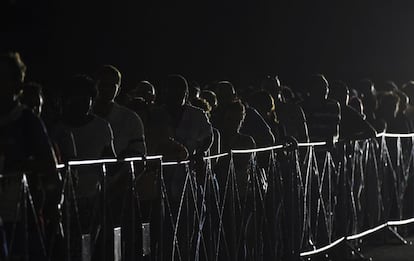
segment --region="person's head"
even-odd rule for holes
[[[103,65],[96,74],[96,84],[98,91],[98,98],[100,101],[107,102],[114,101],[120,91],[121,81],[121,73],[117,68],[112,65]]]
[[[310,98],[313,100],[326,100],[328,96],[329,92],[329,87],[328,82],[324,75],[320,74],[312,74],[308,79],[306,84],[307,84],[309,92]]]
[[[174,107],[178,107],[183,106],[186,102],[188,98],[188,85],[187,81],[182,75],[176,74],[170,74],[172,75],[168,75],[165,81],[164,92],[165,90],[165,96],[163,101],[167,106]]]
[[[189,85],[189,94],[188,99],[191,100],[201,97],[200,96],[201,89],[199,84],[195,81],[191,81],[191,83]]]
[[[349,101],[349,106],[351,107],[360,114],[360,115],[364,120],[366,117],[366,116],[364,112],[364,109],[362,101],[357,96],[353,96]]]
[[[219,107],[221,105],[223,105],[228,104],[233,102],[237,97],[235,89],[232,83],[228,81],[221,81],[217,83],[215,91],[217,98]]]
[[[11,101],[15,100],[21,91],[21,86],[24,81],[26,71],[26,67],[20,57],[19,53],[15,52],[11,53],[0,54],[0,99],[2,103]]]
[[[340,81],[335,81],[330,87],[329,97],[339,102],[341,106],[348,105],[349,99],[349,91],[348,87],[344,82]]]
[[[200,97],[204,99],[208,102],[211,107],[211,110],[213,110],[217,107],[218,103],[216,94],[213,91],[209,90],[204,90],[200,92]]]
[[[89,76],[85,75],[76,75],[69,79],[67,83],[64,87],[62,94],[62,109],[63,115],[68,116],[82,116],[86,115],[90,112],[93,102],[97,95],[97,91],[95,83]]]
[[[227,104],[223,113],[224,121],[224,130],[222,130],[226,133],[230,133],[239,132],[241,126],[244,120],[246,112],[245,111],[245,107],[241,101],[239,100],[235,100],[228,104]]]
[[[264,117],[268,116],[268,115],[274,111],[275,107],[275,105],[273,97],[267,91],[263,90],[259,90],[251,94],[248,99],[248,104],[254,108]]]
[[[397,95],[399,95],[398,96],[400,100],[399,104],[398,113],[403,113],[407,108],[409,104],[410,100],[408,96],[404,92],[399,90],[396,90],[392,92]]]
[[[297,100],[296,94],[294,92],[289,86],[282,86],[281,95],[286,103],[295,103]]]
[[[367,112],[367,113],[371,113],[375,111],[377,109],[378,105],[377,96],[376,98],[377,92],[374,83],[369,79],[364,79],[356,83],[356,89],[358,90],[359,96],[363,104],[364,108]]]
[[[392,81],[388,81],[378,84],[377,85],[376,89],[381,92],[392,92],[398,90],[398,87],[396,83]]]
[[[281,93],[282,89],[280,81],[278,77],[278,76],[273,77],[269,76],[267,76],[261,81],[260,85],[260,89],[264,90],[271,94],[272,95],[274,99],[281,99]]]
[[[144,103],[150,104],[154,103],[156,98],[156,94],[154,86],[150,82],[146,81],[140,81],[133,89],[128,92],[128,96],[132,99],[137,98],[141,98],[146,102]]]
[[[208,101],[203,98],[199,97],[198,98],[194,98],[191,102],[191,105],[198,108],[202,109],[206,114],[209,118],[210,117],[212,108],[208,102]]]
[[[402,91],[409,97],[409,104],[412,106],[414,106],[414,81],[409,81],[403,85]]]
[[[386,93],[381,93],[379,96],[379,104],[377,114],[379,117],[387,121],[391,120],[396,117],[399,109],[399,106],[400,100],[399,96],[391,92],[384,92]]]
[[[44,101],[43,97],[42,86],[39,84],[32,82],[27,83],[23,84],[22,90],[23,90],[22,94],[20,97],[20,102],[25,105],[33,111],[33,113],[39,116],[41,115],[43,103]]]

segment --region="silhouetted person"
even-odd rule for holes
[[[213,127],[213,142],[209,150],[209,154],[212,155],[216,155],[221,153],[221,139],[219,130]],[[197,97],[199,98],[194,98],[191,103],[194,106],[201,109],[205,112],[209,119],[211,118],[211,112],[212,108],[207,100],[203,99],[205,98]]]
[[[407,95],[409,99],[409,103],[407,107],[404,112],[404,113],[409,120],[412,128],[413,128],[414,128],[414,81],[409,81],[403,85],[402,91]],[[412,129],[411,132],[413,132],[414,130],[414,129]]]
[[[275,140],[270,128],[264,120],[257,111],[249,106],[245,106],[246,114],[244,121],[242,123],[240,130],[241,133],[251,136],[255,140],[257,147],[261,147],[272,146]],[[217,84],[216,89],[216,93],[218,102],[218,106],[214,113],[212,117],[213,126],[220,130],[222,126],[226,124],[222,116],[224,111],[228,105],[237,100],[237,95],[232,83],[226,81],[222,81]]]
[[[248,99],[248,104],[257,110],[266,122],[271,129],[276,141],[276,143],[280,142],[280,136],[281,138],[279,122],[276,115],[275,110],[275,105],[273,97],[266,91],[261,90],[251,93]]]
[[[378,106],[377,113],[376,113],[379,118],[385,121],[387,127],[386,128],[386,132],[392,133],[394,131],[391,127],[397,116],[400,99],[397,95],[391,92],[384,92],[386,93],[381,93],[378,98],[379,105]]]
[[[220,158],[216,166],[216,175],[219,182],[221,198],[224,198],[225,193],[228,195],[223,203],[229,207],[224,210],[223,226],[230,232],[226,235],[226,239],[231,249],[230,254],[238,252],[239,259],[245,259],[244,254],[249,255],[249,253],[244,252],[241,248],[233,250],[232,246],[238,246],[232,242],[238,238],[237,234],[232,234],[233,229],[236,231],[245,230],[246,242],[251,242],[249,232],[253,223],[242,225],[242,221],[247,219],[252,208],[252,203],[250,195],[249,184],[251,184],[252,178],[249,173],[251,153],[246,154],[232,154],[235,177],[233,190],[232,186],[226,187],[226,182],[230,169],[230,157]],[[254,149],[256,146],[254,139],[250,136],[241,133],[240,129],[246,114],[245,106],[239,99],[227,104],[223,109],[221,117],[223,117],[223,124],[219,130],[222,136],[222,151],[227,152],[233,149]],[[231,206],[232,202],[238,206],[242,206],[242,209],[236,208],[234,217],[231,213]]]
[[[282,95],[282,90],[279,79],[276,77],[271,77],[267,76],[261,83],[261,89],[269,92],[272,96],[274,100],[275,104],[275,110],[276,116],[280,126],[281,130],[280,134],[283,136],[292,136],[300,142],[306,142],[309,140],[308,133],[308,127],[306,121],[305,115],[301,107],[295,104],[289,103],[286,100]]]
[[[95,83],[91,78],[85,75],[76,75],[68,80],[62,90],[62,118],[60,122],[53,127],[51,135],[55,143],[58,145],[63,161],[109,158],[113,158],[117,155],[114,150],[112,129],[107,121],[91,113],[91,108],[94,100],[97,94]],[[74,177],[76,198],[78,205],[81,231],[75,230],[72,231],[75,242],[73,242],[73,259],[80,258],[80,249],[81,245],[80,240],[81,234],[89,233],[93,235],[97,234],[100,215],[95,212],[100,208],[97,205],[102,177],[102,170],[100,166],[96,165],[78,167],[73,169],[72,173]],[[99,250],[95,253],[101,253]]]
[[[307,86],[310,96],[304,101],[300,103],[305,113],[309,131],[310,141],[326,141],[329,143],[335,143],[339,136],[339,125],[341,117],[339,103],[333,100],[328,99],[329,88],[328,87],[328,82],[324,76],[320,74],[314,75],[308,78]]]
[[[180,75],[169,75],[166,80],[164,105],[169,116],[170,126],[172,126],[174,134],[173,138],[174,138],[188,149],[190,156],[196,155],[201,156],[209,149],[213,140],[213,134],[210,122],[206,114],[200,109],[188,104],[187,102],[188,92],[188,85],[186,79]]]
[[[112,128],[114,135],[114,144],[116,154],[121,157],[129,156],[146,155],[146,149],[144,133],[144,127],[141,118],[131,110],[116,103],[115,100],[120,91],[121,83],[121,74],[118,69],[111,65],[103,65],[98,71],[96,75],[96,85],[98,89],[98,95],[93,108],[94,113],[108,121]]]
[[[388,128],[396,132],[401,133],[409,133],[413,130],[412,121],[412,120],[408,118],[406,113],[405,112],[409,106],[409,98],[404,92],[399,90],[396,90],[392,92],[397,95],[400,99],[400,102],[398,107],[398,111],[395,119]]]
[[[330,89],[329,97],[339,102],[340,106],[341,121],[340,122],[339,138],[345,140],[352,140],[372,138],[376,137],[376,132],[374,128],[367,122],[362,118],[360,113],[359,113],[348,105],[349,99],[349,91],[348,86],[343,82],[339,81],[333,83]]]
[[[382,120],[377,117],[376,112],[378,107],[377,92],[375,88],[374,83],[368,79],[364,79],[356,83],[356,88],[359,93],[359,97],[363,104],[363,109],[366,116],[366,120],[376,129],[377,133],[383,132],[386,127],[386,123]]]
[[[45,227],[37,228],[29,206],[28,216],[29,250],[30,260],[41,260],[45,258],[39,243],[40,239],[37,233],[37,229],[46,229],[46,233],[50,235],[51,227],[55,227],[57,218],[55,212],[58,194],[57,190],[59,183],[57,177],[55,156],[45,128],[41,120],[30,110],[20,104],[18,98],[21,93],[22,84],[24,80],[26,68],[18,53],[0,54],[0,172],[3,176],[0,180],[0,216],[4,224],[7,239],[10,240],[13,232],[13,223],[17,221],[17,228],[14,240],[14,247],[9,255],[11,259],[23,256],[25,240],[22,215],[18,220],[15,220],[17,205],[21,191],[21,174],[27,174],[29,186],[33,197],[36,217],[42,212]]]
[[[108,122],[92,113],[91,109],[94,99],[96,98],[97,92],[94,81],[89,77],[85,75],[78,75],[71,78],[67,83],[63,90],[62,97],[62,117],[61,122],[56,125],[53,130],[52,136],[54,140],[58,145],[64,161],[76,159],[78,160],[108,158],[116,156],[113,143],[113,135],[111,127]],[[95,187],[99,179],[97,172],[94,178],[93,175],[79,175],[79,183],[78,190],[80,196],[95,194]]]

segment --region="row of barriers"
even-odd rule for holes
[[[20,244],[25,260],[29,260],[33,251],[38,252],[49,260],[233,260],[299,260],[323,255],[340,245],[345,245],[361,256],[358,250],[358,240],[381,230],[388,230],[406,243],[397,228],[414,222],[414,179],[412,171],[414,164],[414,134],[382,134],[374,139],[344,142],[331,146],[323,142],[291,144],[248,150],[233,150],[229,153],[206,157],[201,161],[164,162],[162,156],[133,157],[122,159],[108,159],[73,161],[58,166],[62,180],[62,190],[57,204],[58,216],[46,231],[37,217],[29,214],[36,211],[25,174],[21,180],[22,195],[16,208],[16,220],[11,237],[3,247],[4,256],[11,258]],[[85,176],[95,176],[99,185],[82,191],[79,187]]]

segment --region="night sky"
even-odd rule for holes
[[[363,77],[370,77],[377,81],[393,79],[399,84],[414,77],[414,5],[379,1],[332,1],[328,4],[312,1],[263,1],[257,0],[245,1],[237,0],[174,1],[120,0],[116,1],[60,0],[1,0],[0,9],[1,21],[0,50],[19,50],[29,68],[28,77],[49,85],[57,82],[74,73],[92,73],[99,64],[110,63],[120,67],[127,85],[143,79],[155,80],[168,73],[181,73],[188,78],[202,82],[218,79],[227,79],[246,86],[266,74],[278,74],[285,83],[295,85],[304,74],[319,72],[325,73],[329,79],[342,79],[351,83]]]

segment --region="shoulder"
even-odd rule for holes
[[[122,117],[128,118],[126,119],[132,121],[137,121],[142,124],[142,121],[140,117],[137,113],[130,109],[124,106],[120,105],[116,103],[114,105],[114,112],[119,113],[117,114],[122,114]]]
[[[239,140],[240,144],[241,144],[245,147],[249,149],[254,148],[256,148],[256,144],[254,140],[251,136],[243,134],[240,134],[239,136]]]

